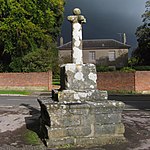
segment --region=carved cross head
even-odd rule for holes
[[[86,23],[86,18],[82,15],[81,14],[81,10],[79,8],[75,8],[73,11],[73,15],[72,16],[68,16],[68,20],[72,23],[78,23],[83,24],[81,23]]]

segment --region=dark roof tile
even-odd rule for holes
[[[125,49],[130,48],[130,45],[124,44],[116,40],[112,39],[97,39],[95,40],[83,40],[83,48],[84,50],[89,49]],[[59,49],[60,50],[71,49],[71,43],[73,42],[69,42],[63,45],[58,47]]]

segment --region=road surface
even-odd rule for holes
[[[130,110],[134,109],[149,110],[150,110],[150,95],[109,95],[108,99],[111,100],[115,100],[124,102],[126,105],[125,109],[130,109]]]
[[[135,109],[150,110],[150,95],[109,95],[109,100],[115,100],[124,102],[126,104],[126,108],[124,109],[132,109],[130,110]],[[34,107],[39,108],[39,103],[38,105],[37,98],[39,96],[0,96],[0,106],[18,106],[22,105],[27,104]]]
[[[1,108],[3,106],[20,106],[25,104],[29,104],[30,106],[37,107],[38,109],[39,105],[37,101],[37,97],[35,96],[0,96],[0,104]]]

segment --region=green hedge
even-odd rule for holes
[[[103,66],[97,65],[96,68],[97,72],[105,72],[114,71],[114,68],[111,68],[107,66]]]
[[[132,68],[138,71],[150,71],[150,66],[135,66]]]
[[[129,67],[117,68],[117,71],[126,72],[142,71],[150,71],[150,66],[132,66],[134,67]],[[100,65],[96,66],[97,73],[98,72],[105,72],[116,71],[114,69],[106,66],[98,66]]]
[[[125,68],[121,68],[120,71],[125,72],[132,72],[136,71],[136,70],[130,67],[123,67]]]

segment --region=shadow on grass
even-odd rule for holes
[[[41,128],[41,122],[40,124],[41,118],[40,120],[41,116],[41,111],[33,107],[28,104],[21,104],[21,106],[23,106],[27,108],[28,108],[29,112],[30,117],[29,115],[29,117],[25,117],[26,127],[27,129],[37,134],[37,135],[43,143],[46,147],[47,145],[46,139],[48,139],[48,133],[46,127],[44,128],[45,129]],[[46,134],[45,132],[46,129]]]

